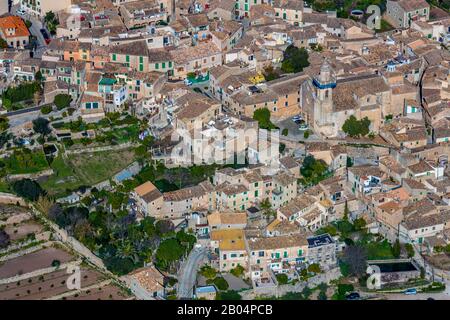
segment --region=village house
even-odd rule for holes
[[[244,212],[234,212],[230,213],[222,212],[215,212],[207,216],[207,219],[210,230],[235,229],[244,229],[247,224],[247,214]]]
[[[143,184],[135,188],[132,193],[132,196],[136,201],[137,206],[144,216],[150,216],[158,219],[163,218],[163,209],[164,203],[162,194],[149,180]]]
[[[412,21],[422,20],[423,21],[428,21],[430,16],[430,5],[424,0],[388,0],[386,6],[386,12],[390,22],[397,28],[409,28]]]
[[[199,74],[205,73],[212,67],[222,64],[222,57],[221,50],[211,41],[204,42],[200,42],[194,46],[189,46],[179,47],[171,51],[174,63],[173,78],[178,79],[185,79],[190,73]]]
[[[332,267],[336,266],[337,260],[336,256],[337,248],[337,244],[335,240],[328,234],[323,234],[317,236],[309,237],[307,238],[308,246],[307,259],[309,264],[313,264],[315,263],[319,264],[321,268],[326,270]]]
[[[7,45],[14,48],[23,48],[29,44],[30,33],[22,18],[15,16],[4,16],[0,18],[0,37],[4,39]]]
[[[214,193],[214,188],[209,181],[204,181],[198,185],[177,190],[163,193],[163,202],[162,213],[164,218],[174,219],[181,218],[193,211],[211,211],[214,207],[215,196]]]
[[[155,24],[160,21],[167,21],[167,13],[165,9],[161,7],[158,1],[152,0],[145,0],[143,1],[138,1],[130,2],[122,4],[119,8],[123,21],[125,25],[128,29],[132,29],[147,26],[151,24]]]
[[[138,299],[145,300],[165,299],[165,294],[164,275],[159,272],[154,266],[149,266],[138,269],[129,274],[125,276],[125,281],[129,283],[131,291],[135,294]]]
[[[304,233],[273,237],[261,238],[253,238],[253,237],[246,239],[248,250],[250,265],[252,271],[251,277],[253,278],[257,277],[260,273],[271,270],[275,273],[285,273],[292,272],[298,266],[305,264],[307,260],[308,250],[308,243],[307,239],[308,235]]]
[[[222,272],[230,271],[239,265],[248,270],[248,257],[245,242],[245,237],[244,230],[240,229],[224,229],[222,230],[213,230],[210,235],[211,243],[211,247],[215,253],[219,255],[219,270]]]

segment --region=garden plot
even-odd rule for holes
[[[72,291],[68,289],[66,284],[69,274],[67,274],[66,269],[62,269],[53,272],[19,281],[13,282],[6,284],[0,285],[0,300],[37,300],[50,298]],[[104,280],[106,278],[100,273],[90,269],[81,268],[81,287],[84,288],[91,286]]]
[[[48,248],[42,249],[19,257],[4,261],[0,263],[0,279],[8,278],[24,274],[38,270],[52,267],[52,262],[57,261],[62,264],[75,260],[73,256],[67,252],[61,249],[53,247]]]

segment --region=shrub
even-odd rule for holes
[[[45,105],[43,106],[42,106],[40,111],[41,111],[42,114],[48,114],[53,111],[51,110],[53,109],[51,105]]]
[[[35,92],[39,91],[41,87],[38,81],[34,82],[31,82],[20,84],[19,86],[15,87],[9,87],[3,94],[3,100],[4,102],[6,98],[12,102],[10,103],[14,103],[22,101],[29,100],[33,99],[34,95]]]
[[[229,288],[229,284],[228,283],[224,278],[219,276],[213,279],[208,279],[207,282],[209,284],[214,284],[218,290],[224,291],[228,289]]]
[[[245,269],[240,265],[237,265],[235,268],[230,270],[230,273],[237,277],[241,277],[243,274]]]
[[[351,115],[345,122],[342,127],[342,129],[345,133],[351,137],[353,137],[357,138],[361,136],[365,136],[369,134],[370,120],[366,117],[360,120],[357,120],[355,116]]]
[[[315,263],[312,264],[308,266],[308,271],[310,272],[317,273],[315,274],[321,273],[321,269],[319,264]]]
[[[288,283],[288,276],[286,274],[282,273],[276,275],[277,280],[280,285],[283,285]]]
[[[70,103],[72,99],[70,95],[66,94],[59,94],[55,96],[54,103],[58,109],[59,110],[70,106]]]
[[[304,139],[308,139],[310,135],[310,134],[309,130],[307,130],[305,131],[303,137],[304,135]]]
[[[414,257],[415,254],[414,249],[412,244],[408,243],[406,244],[405,245],[405,249],[407,253],[409,259],[410,258]]]
[[[200,268],[200,274],[203,276],[208,279],[214,279],[217,273],[217,270],[207,265],[204,265],[204,266]]]
[[[281,70],[286,73],[290,73],[301,72],[304,68],[310,66],[308,61],[309,57],[308,52],[305,48],[298,48],[293,45],[288,46],[283,54],[283,59],[282,63]]]
[[[282,130],[282,135],[284,136],[288,136],[288,129],[286,128]]]
[[[240,300],[242,299],[241,295],[237,292],[233,290],[230,290],[226,291],[217,293],[216,300]]]
[[[60,261],[55,259],[55,260],[52,261],[51,266],[54,267],[59,267],[61,263],[60,262]]]
[[[253,115],[253,119],[257,121],[258,121],[259,125],[260,128],[270,130],[277,129],[277,127],[270,121],[271,114],[268,108],[262,108],[257,110],[256,110]]]

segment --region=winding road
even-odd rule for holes
[[[207,254],[207,249],[202,247],[203,248],[194,248],[189,255],[187,259],[180,270],[178,277],[178,288],[177,293],[178,299],[193,299],[193,289],[195,284],[197,273],[201,263]]]

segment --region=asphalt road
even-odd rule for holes
[[[180,271],[178,278],[178,286],[177,295],[179,299],[193,299],[193,288],[195,284],[197,273],[201,263],[206,256],[207,252],[206,248],[194,248],[191,252]]]
[[[6,115],[7,117],[11,117],[20,115],[33,112],[38,111],[40,110],[41,106],[37,106],[35,107],[27,108],[13,111],[7,112]]]
[[[426,300],[429,298],[431,298],[435,300],[450,300],[450,297],[448,292],[444,292],[440,293],[419,293],[415,295],[406,295],[402,293],[388,294],[384,294],[384,298],[388,300]]]

